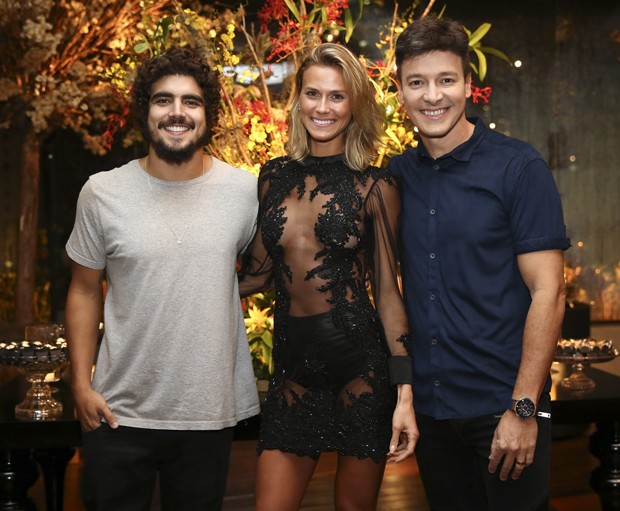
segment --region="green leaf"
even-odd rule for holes
[[[485,53],[493,55],[498,57],[505,61],[511,65],[512,65],[512,62],[508,56],[501,51],[494,48],[481,46],[478,48]]]
[[[401,146],[401,142],[394,132],[389,128],[388,127],[385,131],[385,133],[390,139],[396,143],[399,148]]]
[[[357,18],[356,23],[360,21],[362,18],[362,17],[364,10],[364,0],[359,0],[358,2],[359,10],[359,14]]]
[[[326,25],[328,20],[326,7],[323,6],[320,11],[321,15],[321,20],[322,24]]]
[[[142,42],[138,43],[134,46],[134,51],[139,54],[148,51],[150,51],[150,45],[147,40]]]
[[[301,22],[301,17],[296,5],[292,0],[284,0],[286,5],[298,22]]]
[[[491,23],[483,23],[470,35],[469,46],[474,47],[487,33],[491,27]]]
[[[487,70],[487,66],[486,57],[484,53],[475,47],[474,50],[478,58],[479,64],[478,74],[480,81],[483,81],[486,75]]]
[[[262,336],[262,338],[264,345],[268,347],[270,351],[273,347],[273,337],[271,332],[269,331],[265,331]]]
[[[334,26],[330,26],[329,29],[330,32],[335,31],[341,32],[346,31],[346,28],[342,26],[336,25],[332,25]]]
[[[162,28],[162,36],[164,43],[167,42],[170,27],[174,20],[170,17],[166,17],[161,20],[160,24]]]
[[[264,347],[263,345],[263,351],[264,357],[266,361],[270,361],[272,357],[272,347],[270,346],[265,345]]]
[[[347,42],[348,43],[353,33],[354,28],[354,24],[352,18],[351,13],[349,8],[347,8],[344,13],[344,25],[346,30],[345,35],[345,42]]]

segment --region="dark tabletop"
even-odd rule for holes
[[[620,421],[620,376],[589,366],[585,367],[585,374],[595,381],[596,385],[593,390],[581,393],[564,388],[560,385],[561,380],[570,374],[570,364],[554,364],[552,375],[553,386],[551,394],[552,398],[552,423],[559,424]]]

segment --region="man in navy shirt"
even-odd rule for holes
[[[465,106],[471,90],[468,38],[461,23],[428,16],[412,23],[399,37],[396,49],[400,98],[420,135],[420,144],[391,159],[388,168],[399,180],[402,196],[402,264],[405,299],[413,334],[414,396],[420,435],[416,453],[427,496],[433,510],[485,510],[520,511],[548,509],[548,491],[550,444],[550,368],[565,309],[563,251],[571,245],[565,233],[561,203],[551,172],[539,153],[528,144],[487,129],[482,122],[465,118]]]

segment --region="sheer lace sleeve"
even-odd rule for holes
[[[410,347],[409,326],[399,285],[398,219],[401,207],[399,193],[395,182],[392,178],[384,179],[379,178],[373,183],[367,197],[366,208],[372,222],[374,237],[374,249],[372,254],[371,277],[372,292],[377,310],[385,331],[387,341],[391,354],[397,356],[407,355]]]
[[[256,233],[254,238],[242,256],[240,270],[238,274],[239,280],[239,293],[242,298],[249,295],[263,291],[271,287],[273,278],[273,263],[263,243],[262,236],[262,217],[264,205],[264,197],[268,189],[271,170],[270,161],[261,170],[258,182],[259,207]]]

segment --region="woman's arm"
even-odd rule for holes
[[[397,403],[393,417],[393,433],[390,445],[390,454],[394,462],[400,461],[413,454],[416,442],[419,436],[413,404],[413,394],[411,382],[412,364],[406,345],[410,342],[408,322],[399,286],[398,247],[398,219],[400,212],[400,198],[395,182],[391,179],[379,179],[371,188],[367,202],[367,211],[371,215],[375,242],[373,253],[372,284],[373,296],[384,330],[391,357],[389,361],[390,379],[397,387]]]
[[[238,275],[239,281],[239,293],[242,298],[252,294],[264,291],[272,286],[273,274],[273,263],[263,243],[262,236],[262,218],[265,206],[264,202],[267,191],[272,166],[269,161],[261,170],[258,181],[258,186],[259,208],[257,216],[257,227],[253,239],[246,250],[240,258]]]

